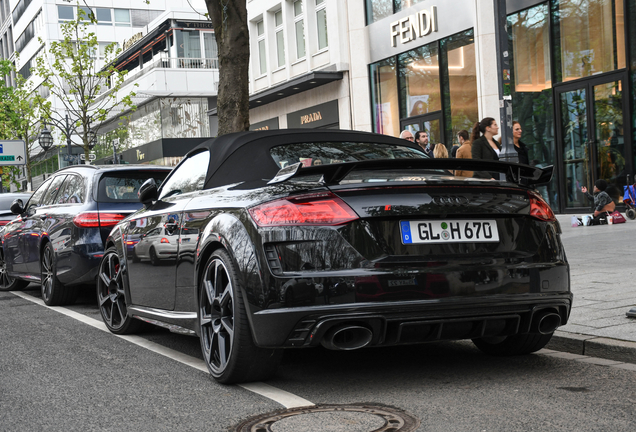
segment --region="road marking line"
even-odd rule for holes
[[[203,360],[190,356],[135,335],[118,335],[111,333],[103,322],[66,308],[47,306],[41,299],[33,297],[22,292],[12,291],[14,295],[67,316],[119,338],[151,351],[169,358],[208,374],[209,372],[206,365]],[[240,387],[274,401],[289,409],[314,405],[312,402],[300,397],[262,382],[254,382],[252,383],[238,384]]]

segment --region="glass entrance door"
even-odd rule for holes
[[[585,186],[591,191],[596,180],[603,179],[608,183],[607,193],[619,204],[627,174],[632,171],[631,161],[631,148],[626,142],[624,127],[627,111],[623,83],[624,78],[620,76],[615,79],[591,80],[583,84],[571,85],[557,90],[557,98],[560,122],[562,174],[563,178],[561,204],[563,208],[589,208],[592,203],[581,191],[581,187]]]

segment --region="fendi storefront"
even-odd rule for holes
[[[636,4],[633,0],[583,0],[521,1],[508,1],[508,26],[512,43],[513,118],[521,123],[523,130],[522,140],[530,149],[530,160],[537,164],[556,166],[556,179],[544,193],[554,209],[563,212],[588,210],[591,204],[581,192],[581,186],[591,186],[598,179],[605,179],[609,185],[607,192],[620,204],[627,181],[634,182],[634,141],[635,124],[633,120],[635,48]]]
[[[603,178],[610,184],[608,191],[620,205],[624,185],[634,181],[636,129],[636,117],[634,113],[636,78],[636,2],[632,0],[507,0],[513,119],[519,121],[523,130],[522,141],[528,146],[531,163],[540,166],[554,165],[556,174],[551,184],[540,191],[556,212],[589,210],[590,204],[579,189]],[[485,94],[493,93],[497,75],[490,82],[482,77],[497,68],[497,52],[479,32],[478,16],[492,15],[492,0],[367,0],[367,15],[372,61],[369,67],[374,131],[397,136],[402,129],[428,130],[432,141],[452,145],[460,129],[470,130],[479,117],[498,117],[499,113],[484,103]]]

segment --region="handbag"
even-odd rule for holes
[[[625,217],[617,210],[608,215],[612,217],[613,224],[616,224],[625,223],[626,221]]]

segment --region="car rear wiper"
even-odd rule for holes
[[[423,159],[403,158],[399,159],[379,159],[320,165],[305,167],[300,163],[288,166],[280,170],[268,184],[280,183],[294,177],[318,174],[322,175],[320,183],[327,185],[339,184],[343,179],[353,171],[366,170],[414,169],[484,171],[502,173],[506,175],[506,180],[514,183],[534,186],[549,183],[553,174],[553,166],[542,168],[515,163],[498,161],[490,161],[471,159]]]

